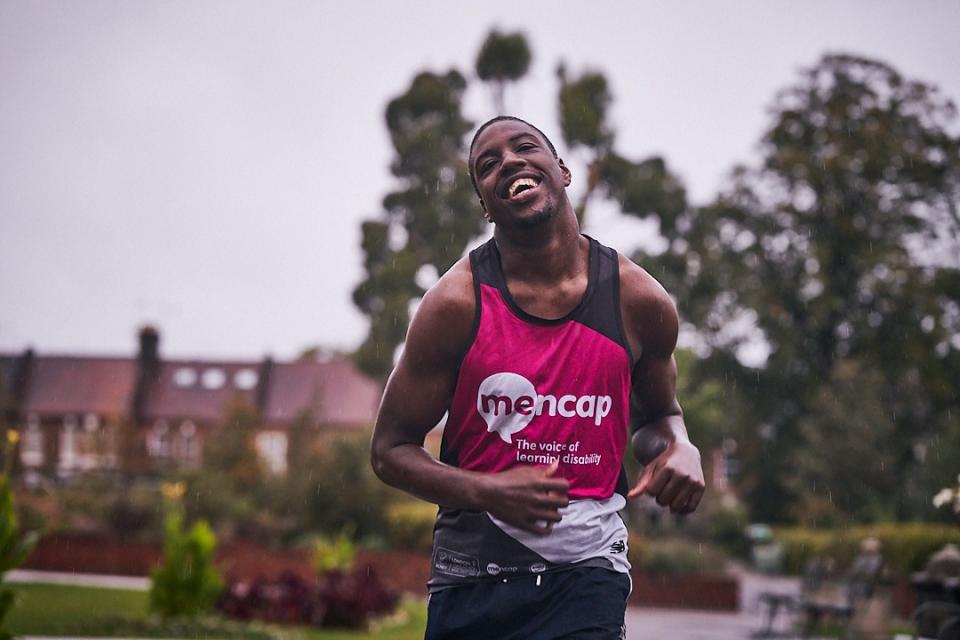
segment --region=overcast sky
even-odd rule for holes
[[[612,113],[620,152],[635,158],[661,153],[685,181],[695,203],[714,196],[734,162],[752,162],[776,90],[791,83],[824,52],[849,52],[880,58],[908,76],[935,84],[956,101],[960,95],[960,2],[483,2],[146,2],[2,1],[0,11],[0,351],[34,347],[41,353],[131,354],[137,326],[149,322],[160,327],[164,355],[241,358],[292,357],[309,344],[353,349],[365,335],[366,321],[352,306],[349,293],[362,277],[359,222],[379,212],[381,198],[394,184],[387,168],[393,154],[382,118],[387,101],[406,89],[415,71],[456,69],[471,75],[476,52],[491,27],[525,31],[535,55],[529,77],[507,95],[510,110],[540,125],[557,143],[555,66],[561,58],[574,73],[591,67],[606,72],[616,99]],[[649,236],[650,229],[598,209],[587,231],[625,253]],[[465,114],[477,123],[493,115],[488,92],[476,85],[467,94]]]

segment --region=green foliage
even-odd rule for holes
[[[494,28],[490,33],[479,51],[475,65],[477,76],[483,81],[492,83],[494,90],[494,105],[498,114],[505,114],[504,97],[504,87],[507,82],[515,81],[525,76],[531,61],[531,53],[525,37],[521,32],[510,34],[502,34]]]
[[[310,527],[314,530],[333,535],[349,529],[360,540],[369,540],[383,537],[386,526],[387,506],[400,495],[397,491],[389,488],[376,478],[369,463],[369,441],[367,433],[353,436],[344,436],[331,440],[315,458],[308,478],[310,486],[307,509]]]
[[[786,571],[799,574],[810,557],[832,558],[839,570],[848,567],[858,552],[861,541],[868,537],[878,538],[882,545],[881,553],[889,570],[898,575],[905,575],[921,569],[932,554],[948,543],[960,544],[960,531],[955,527],[921,523],[888,523],[876,525],[847,527],[839,529],[781,528],[775,529],[775,539],[784,545],[784,564]]]
[[[677,299],[682,316],[696,327],[709,356],[702,368],[734,385],[752,411],[754,431],[741,441],[745,473],[741,485],[755,518],[771,521],[824,518],[831,514],[830,495],[844,494],[842,507],[859,519],[900,518],[929,514],[929,487],[916,452],[930,449],[959,420],[950,383],[960,378],[960,352],[948,343],[960,329],[960,310],[957,306],[960,220],[956,215],[960,144],[949,132],[955,109],[935,89],[906,79],[883,63],[849,56],[826,56],[777,98],[758,169],[734,171],[729,188],[715,202],[660,221],[670,249],[659,257],[637,254]],[[756,324],[771,349],[762,371],[741,365],[737,356],[752,331],[732,329]],[[870,456],[839,464],[842,447],[816,448],[848,429],[869,441]],[[849,468],[864,466],[869,473],[849,487]],[[848,368],[876,373],[861,384]],[[834,465],[811,459],[810,451],[833,456]],[[844,416],[840,404],[849,401],[857,408]],[[942,455],[960,456],[960,449]]]
[[[638,537],[631,537],[629,544],[629,559],[634,568],[644,574],[660,575],[720,574],[724,571],[726,560],[724,554],[711,545],[698,542],[692,542],[681,538],[665,539],[642,539]]]
[[[426,502],[410,500],[403,500],[390,505],[387,510],[387,540],[392,548],[424,552],[429,552],[432,546],[433,530],[437,514],[437,506]]]
[[[635,163],[615,153],[611,152],[604,158],[600,170],[600,177],[609,197],[617,202],[625,213],[643,218],[655,214],[659,219],[663,228],[673,228],[676,220],[687,208],[686,190],[681,181],[670,172],[663,158],[655,156]]]
[[[609,149],[613,142],[614,134],[607,121],[607,114],[612,98],[606,78],[601,72],[586,72],[577,78],[569,79],[564,64],[558,67],[560,86],[558,101],[560,124],[564,139],[570,148],[585,147],[591,149]]]
[[[358,366],[371,375],[384,378],[392,368],[394,352],[403,339],[409,320],[409,304],[424,294],[425,290],[418,276],[444,272],[462,256],[468,241],[481,230],[482,220],[464,162],[464,137],[472,126],[461,114],[461,99],[467,83],[459,72],[453,70],[444,75],[423,72],[417,75],[406,92],[388,103],[386,120],[396,155],[390,170],[398,178],[399,189],[386,195],[383,201],[384,210],[377,218],[364,221],[361,226],[366,278],[353,292],[353,302],[371,320],[369,335],[354,355]]]
[[[353,568],[356,555],[356,547],[349,533],[343,531],[335,537],[320,537],[314,540],[311,556],[311,563],[315,571],[321,575],[332,571],[349,572]]]
[[[204,440],[204,469],[225,476],[241,490],[251,490],[260,485],[264,475],[255,446],[254,436],[259,420],[256,410],[241,399],[236,399],[231,404],[222,423]]]
[[[744,510],[739,508],[722,508],[715,511],[710,519],[709,530],[709,538],[725,552],[730,555],[742,559],[748,559],[750,551],[750,543],[745,534],[749,521],[748,516]]]
[[[223,582],[213,564],[213,556],[216,545],[216,538],[209,526],[203,521],[196,522],[188,531],[184,531],[184,516],[181,510],[176,510],[167,517],[165,525],[165,542],[163,563],[153,570],[150,592],[150,609],[166,618],[177,616],[195,616],[209,610],[215,602],[223,586]]]
[[[897,493],[899,478],[889,472],[896,467],[896,452],[892,451],[888,443],[895,438],[893,420],[884,410],[882,398],[882,377],[878,372],[865,370],[859,363],[848,360],[838,360],[834,364],[828,384],[821,385],[811,401],[809,413],[797,420],[801,445],[790,459],[795,472],[790,475],[788,484],[797,496],[794,506],[795,519],[809,526],[836,526],[849,521],[870,522],[889,520],[895,517],[894,504],[888,497]]]
[[[15,601],[15,593],[8,587],[3,585],[3,578],[5,573],[19,566],[28,556],[36,543],[38,537],[35,531],[21,535],[13,502],[13,496],[8,476],[4,473],[0,473],[0,638],[6,638],[11,636],[3,629],[4,620]]]

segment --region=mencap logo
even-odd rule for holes
[[[569,394],[559,396],[538,394],[533,384],[523,376],[510,372],[501,372],[491,375],[482,381],[478,389],[477,408],[487,425],[488,432],[496,432],[505,443],[512,444],[512,435],[524,429],[532,420],[534,416],[546,413],[550,416],[593,418],[595,425],[599,426],[603,418],[608,415],[612,406],[612,398],[607,395],[590,395],[576,396]]]

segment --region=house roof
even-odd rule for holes
[[[268,423],[289,423],[306,409],[310,410],[316,424],[327,425],[370,425],[374,422],[381,391],[379,384],[359,372],[349,360],[340,359],[326,362],[311,361],[274,364],[270,376],[271,381],[263,411],[263,418]]]
[[[42,417],[90,413],[117,418],[128,414],[136,377],[135,360],[125,358],[55,356],[35,357],[31,366],[28,385],[20,411],[25,414],[32,414]]]
[[[180,418],[187,418],[202,422],[216,422],[223,418],[231,402],[239,400],[256,407],[256,389],[259,382],[259,363],[191,360],[162,360],[160,366],[159,375],[151,387],[145,409],[145,414],[148,420]]]
[[[143,416],[150,422],[160,419],[188,419],[203,423],[215,423],[223,420],[233,401],[240,400],[259,409],[264,424],[279,427],[287,426],[306,409],[310,411],[315,425],[343,427],[363,427],[373,425],[381,391],[380,385],[357,370],[351,361],[342,358],[328,361],[305,361],[272,363],[267,368],[263,362],[186,359],[160,360],[158,373],[147,392]],[[137,358],[125,358],[35,355],[32,359],[27,387],[19,412],[48,418],[91,413],[113,418],[130,416],[138,377]],[[0,372],[7,387],[11,384],[18,356],[0,353]],[[266,389],[262,389],[264,370],[269,370]]]

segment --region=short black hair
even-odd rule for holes
[[[470,163],[475,145],[480,134],[488,127],[499,122],[506,121],[513,121],[522,123],[535,130],[546,143],[555,158],[559,159],[558,153],[554,145],[548,137],[536,126],[518,117],[507,115],[499,115],[487,121],[480,126],[475,133],[471,141],[467,160],[468,162],[468,174],[474,189],[478,196],[480,195],[471,164]]]

